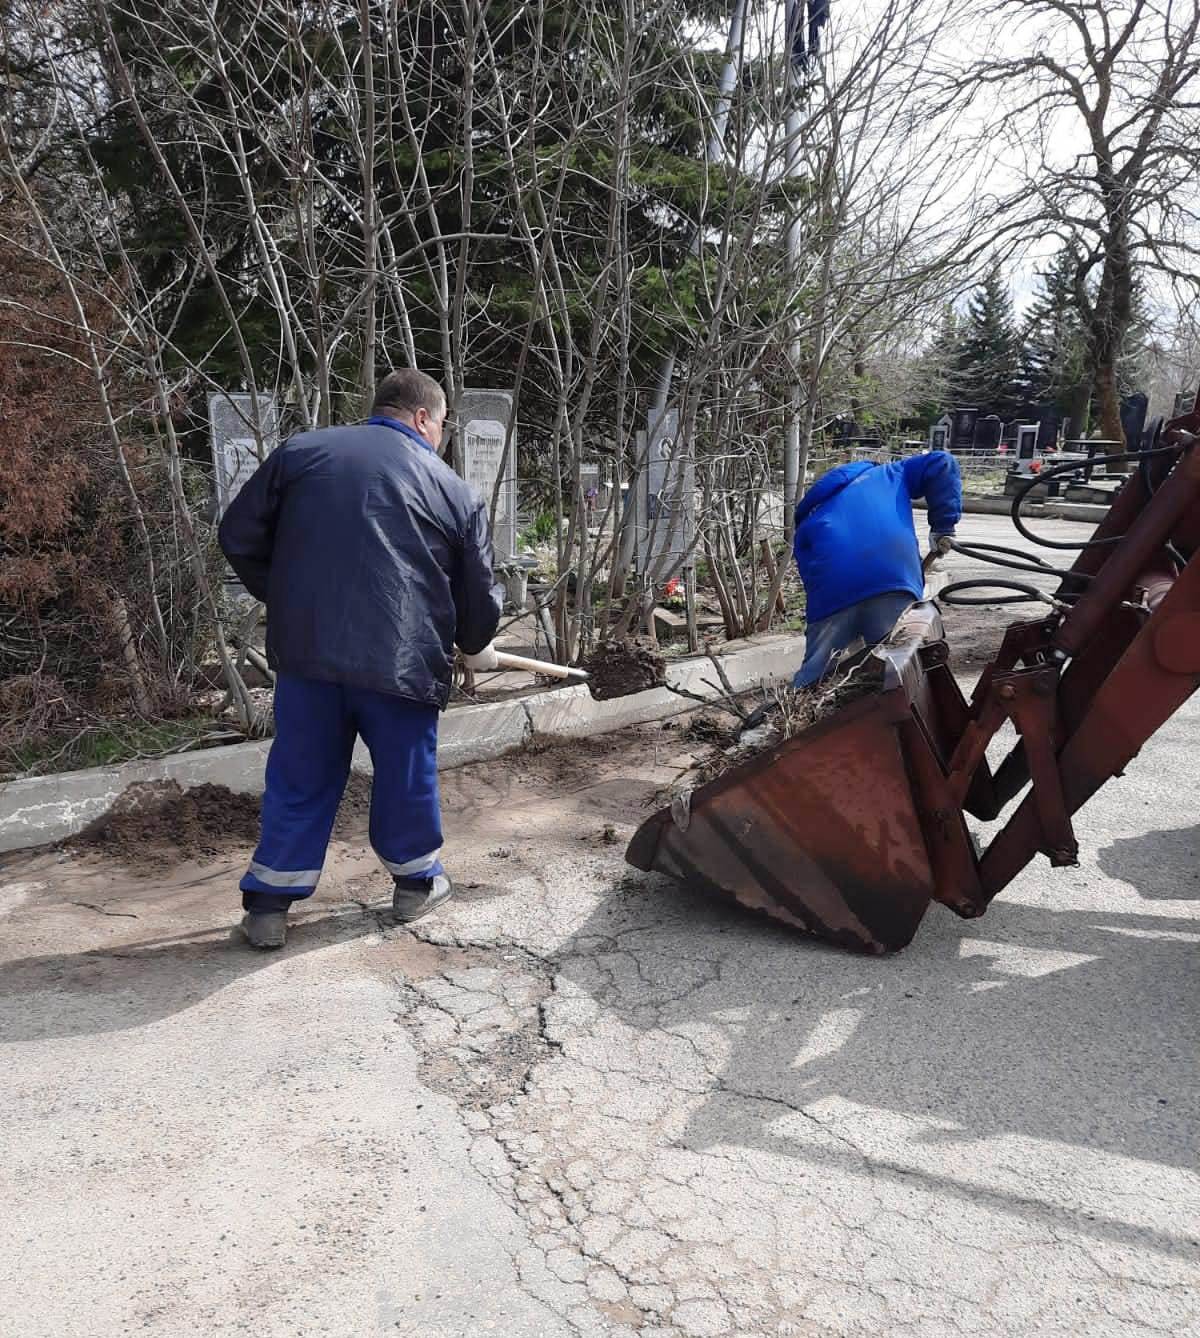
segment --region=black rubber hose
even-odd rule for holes
[[[1015,604],[1033,601],[1054,604],[1053,599],[1032,585],[1002,579],[988,580],[979,579],[954,583],[943,588],[937,596],[938,601],[954,606],[977,606]],[[1021,593],[1003,596],[969,598],[960,596],[955,599],[957,592],[980,588],[1007,589]]]
[[[962,543],[952,539],[951,549],[973,560],[1003,568],[1063,578],[1075,574],[1057,567],[1034,554],[998,545],[981,543]],[[991,556],[991,554],[1004,554],[1004,557]]]

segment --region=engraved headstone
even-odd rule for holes
[[[951,441],[953,429],[953,420],[948,413],[931,426],[929,434],[929,450],[949,450]]]
[[[980,412],[975,408],[964,408],[955,411],[953,422],[952,450],[957,452],[972,450],[974,443],[976,423]]]
[[[988,415],[979,419],[976,424],[974,443],[974,449],[978,452],[985,453],[995,453],[999,446],[1003,435],[1003,421],[996,415]]]
[[[257,398],[257,426],[255,420],[255,402],[252,394],[237,392],[215,392],[208,395],[208,406],[218,519],[223,515],[229,504],[259,465],[279,444],[279,420],[278,407],[272,394],[259,394]]]
[[[689,551],[694,534],[695,460],[679,438],[678,410],[668,409],[651,422],[646,433],[638,435],[639,470],[635,497],[636,511],[637,568],[639,572],[654,578],[675,568]]]
[[[511,392],[483,389],[465,389],[460,397],[457,415],[462,425],[461,448],[465,479],[481,494],[490,515],[497,481],[501,481],[492,522],[492,536],[497,563],[508,561],[516,555],[517,483],[516,465],[517,451],[515,427],[505,456],[505,448],[513,412],[513,397]]]
[[[1033,468],[1034,462],[1041,459],[1038,447],[1039,424],[1019,424],[1017,430],[1014,468],[1020,473],[1027,474],[1034,472]]]

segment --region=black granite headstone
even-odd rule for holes
[[[968,451],[973,449],[976,423],[979,416],[978,409],[974,408],[955,409],[953,417],[953,426],[952,447],[953,451]]]

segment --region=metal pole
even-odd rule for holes
[[[800,479],[801,433],[801,390],[799,369],[802,353],[799,315],[792,316],[789,358],[794,373],[785,413],[784,468],[784,516],[786,536],[790,542],[794,530],[793,515],[804,481]],[[787,102],[785,122],[784,171],[785,179],[792,180],[799,176],[801,165],[800,104],[803,93],[793,52],[796,26],[805,23],[804,0],[790,0],[786,8],[785,39],[785,95]],[[799,279],[802,244],[800,216],[797,208],[790,217],[786,233],[787,273],[794,292]]]

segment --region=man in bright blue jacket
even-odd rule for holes
[[[855,462],[836,467],[816,480],[796,506],[794,552],[807,597],[806,654],[794,686],[805,687],[822,678],[833,657],[861,636],[868,645],[884,641],[907,606],[923,597],[924,576],[913,516],[912,499],[926,498],[933,546],[953,534],[962,512],[961,480],[957,460],[948,452],[934,451],[887,464]]]

